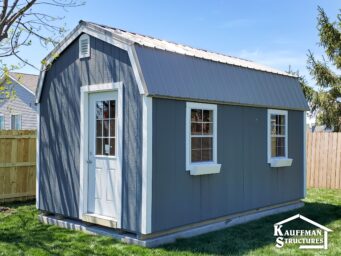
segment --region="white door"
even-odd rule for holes
[[[117,132],[118,121],[117,114],[118,105],[116,92],[111,92],[89,93],[89,99],[88,136],[89,140],[88,159],[88,213],[91,213],[118,219],[119,209],[121,205],[121,201],[119,188],[121,187],[119,184],[121,175],[120,174],[118,159],[118,144],[121,143],[118,139]]]

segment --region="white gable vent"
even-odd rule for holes
[[[79,58],[83,58],[90,57],[90,39],[89,35],[85,34],[83,34],[79,39]]]

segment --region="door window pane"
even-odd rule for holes
[[[115,154],[115,138],[111,138],[110,141],[110,155],[114,156]]]
[[[103,138],[103,155],[109,155],[110,153],[110,151],[109,138]]]
[[[103,101],[103,118],[105,119],[109,118],[109,101]]]
[[[108,137],[109,135],[109,120],[104,120],[103,123],[103,135],[104,137]]]
[[[103,119],[103,103],[101,101],[99,102],[100,101],[96,102],[96,119]]]
[[[102,138],[96,138],[96,155],[102,155]]]
[[[101,137],[102,135],[102,122],[104,121],[100,120],[96,120],[96,135],[97,137]]]
[[[115,132],[116,128],[115,123],[115,119],[111,119],[110,122],[110,137],[115,137]]]
[[[115,108],[116,110],[115,105],[115,101],[110,101],[110,118],[116,118],[116,113]]]

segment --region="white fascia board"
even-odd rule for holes
[[[114,34],[107,30],[94,27],[90,24],[84,23],[80,23],[64,40],[60,42],[52,52],[45,58],[45,62],[42,66],[41,72],[38,85],[36,97],[36,102],[37,104],[40,100],[46,69],[48,65],[52,63],[55,57],[62,53],[81,33],[85,33],[128,52],[129,57],[131,62],[134,74],[136,78],[140,94],[145,94],[145,88],[146,88],[143,76],[135,50],[133,42],[127,40],[119,36]]]

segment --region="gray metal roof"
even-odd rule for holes
[[[205,59],[232,65],[244,67],[257,70],[289,76],[294,76],[286,72],[270,67],[248,60],[227,55],[221,53],[217,53],[209,51],[202,49],[195,48],[185,45],[164,40],[149,36],[127,31],[121,29],[95,23],[86,21],[80,21],[88,26],[92,26],[100,28],[105,30],[126,41],[134,43],[139,45],[148,47],[167,51],[189,56],[193,56],[199,58]]]
[[[209,101],[245,105],[269,107],[285,109],[308,110],[308,106],[300,86],[297,78],[257,70],[223,63],[200,58],[175,53],[159,49],[136,45],[136,51],[147,87],[149,95]]]
[[[143,75],[146,84],[148,95],[219,102],[224,103],[279,108],[286,109],[309,110],[308,106],[300,86],[297,78],[285,72],[246,60],[225,55],[194,48],[187,46],[111,27],[90,22],[84,22],[86,25],[105,30],[114,36],[120,38],[126,42],[134,44]]]
[[[183,45],[111,27],[90,22],[80,21],[79,25],[47,56],[48,63],[52,62],[54,54],[60,54],[72,41],[76,40],[80,33],[88,33],[128,51],[131,55],[131,62],[136,71],[135,76],[142,83],[140,92],[152,96],[167,97],[183,99],[191,99],[195,101],[202,101],[273,108],[303,110],[309,110],[308,106],[297,78],[285,72],[246,60],[198,49]],[[41,73],[37,95],[37,102],[39,102],[44,79],[45,69]]]

